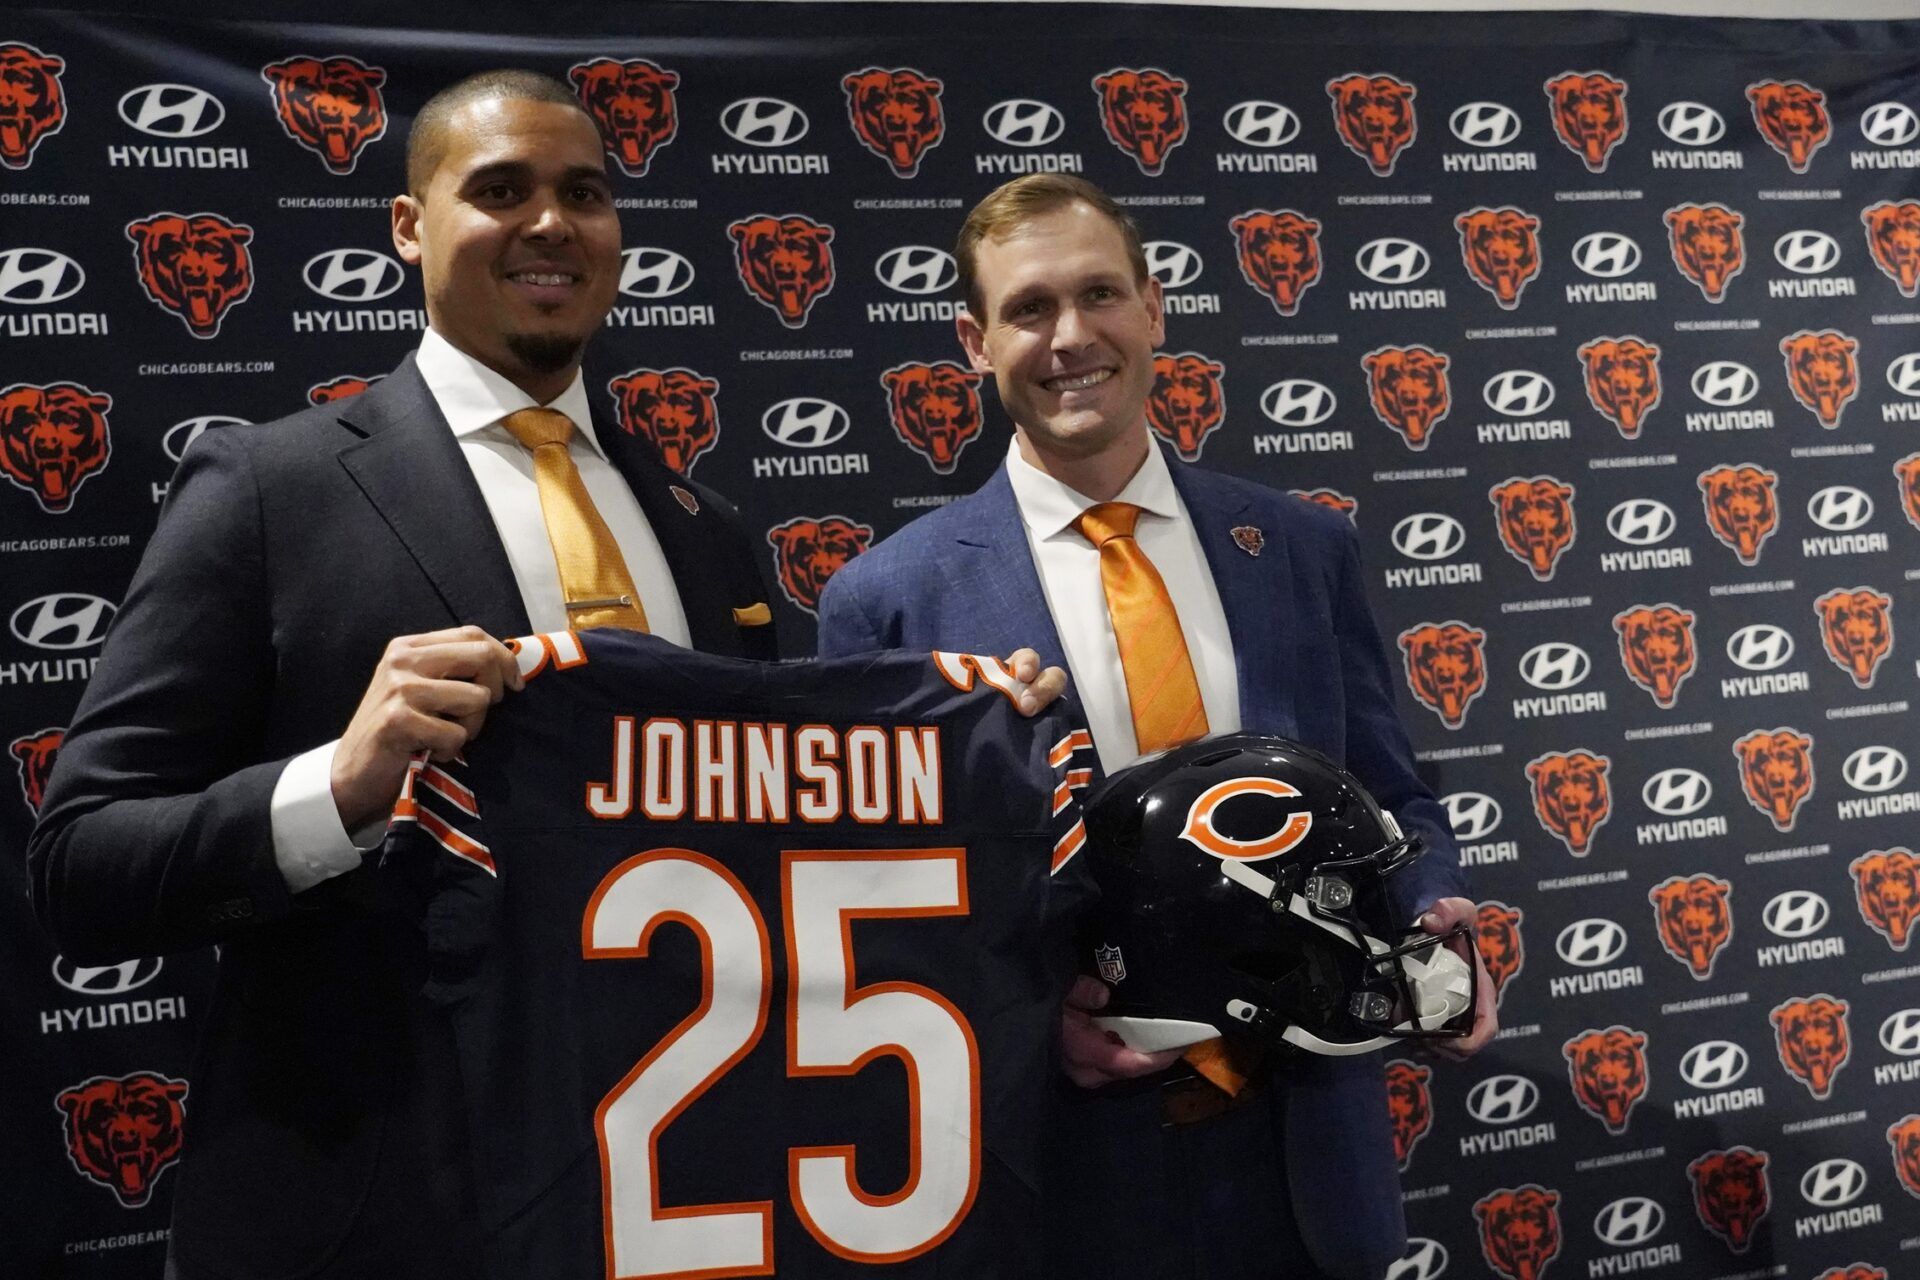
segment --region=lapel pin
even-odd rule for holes
[[[1265,542],[1263,531],[1255,526],[1243,525],[1231,528],[1232,536],[1236,544],[1250,556],[1258,557],[1264,548]]]
[[[697,497],[690,491],[678,485],[669,484],[669,490],[672,495],[689,515],[698,515],[700,507]]]

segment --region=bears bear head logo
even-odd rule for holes
[[[1733,750],[1740,763],[1743,788],[1750,803],[1769,818],[1779,832],[1792,830],[1799,808],[1811,793],[1814,783],[1811,736],[1789,728],[1778,728],[1772,731],[1756,730],[1736,741]]]
[[[716,446],[720,430],[715,399],[720,388],[718,381],[686,368],[659,370],[640,368],[609,380],[608,391],[613,396],[619,425],[630,435],[642,435],[654,444],[667,466],[684,476],[690,473],[695,461]]]
[[[1424,450],[1436,425],[1451,411],[1451,395],[1447,374],[1450,358],[1425,346],[1382,346],[1361,357],[1369,382],[1370,403],[1379,420],[1398,433],[1410,449]]]
[[[1407,1170],[1415,1145],[1432,1127],[1432,1109],[1429,1086],[1432,1068],[1405,1060],[1394,1060],[1386,1063],[1386,1082],[1388,1109],[1392,1130],[1395,1156],[1401,1171]]]
[[[1723,301],[1728,283],[1743,271],[1746,263],[1742,231],[1744,215],[1718,204],[1683,204],[1667,210],[1663,218],[1668,226],[1671,255],[1681,274],[1698,286],[1707,301],[1717,303]]]
[[[1878,268],[1894,282],[1903,296],[1913,298],[1920,294],[1920,201],[1882,201],[1862,211],[1862,218],[1871,255]]]
[[[253,229],[211,212],[188,215],[161,213],[128,223],[124,232],[134,245],[135,262],[142,287],[151,302],[178,316],[196,338],[215,337],[228,310],[249,298],[255,281],[250,246]]]
[[[1399,634],[1398,642],[1403,654],[1407,683],[1416,700],[1436,713],[1450,730],[1462,728],[1470,705],[1485,691],[1487,681],[1484,660],[1485,632],[1456,620],[1442,623],[1421,623]]]
[[[1543,88],[1552,105],[1552,122],[1561,142],[1581,158],[1591,173],[1604,173],[1612,150],[1625,138],[1628,128],[1625,82],[1603,72],[1567,72],[1546,81]]]
[[[627,177],[642,177],[647,173],[655,153],[675,139],[678,123],[675,93],[680,76],[646,59],[599,58],[570,66],[567,76],[599,130],[606,150]]]
[[[798,213],[781,216],[757,215],[733,222],[727,229],[734,242],[738,276],[749,295],[774,311],[787,328],[803,327],[814,304],[831,290],[836,279],[831,245],[834,229]]]
[[[1092,87],[1099,100],[1103,129],[1114,146],[1134,159],[1143,174],[1157,177],[1163,170],[1171,151],[1185,141],[1189,127],[1185,101],[1188,83],[1156,68],[1115,68],[1093,78]]]
[[[1224,422],[1223,364],[1202,354],[1185,352],[1175,355],[1157,354],[1153,363],[1155,377],[1146,402],[1146,419],[1153,432],[1172,446],[1183,461],[1198,461],[1208,437]]]
[[[1838,428],[1844,408],[1860,392],[1856,356],[1858,341],[1838,331],[1829,329],[1820,331],[1801,330],[1783,339],[1780,345],[1793,395],[1804,407],[1813,412],[1824,428]]]
[[[952,475],[966,446],[982,432],[983,413],[978,391],[983,376],[948,360],[934,363],[907,362],[883,372],[881,381],[888,394],[890,420],[899,439],[925,458],[936,474]]]
[[[123,1208],[140,1208],[150,1201],[161,1173],[179,1161],[182,1148],[188,1082],[141,1070],[115,1079],[99,1075],[58,1093],[53,1104],[63,1116],[67,1155],[75,1171],[92,1182],[110,1189]]]
[[[1337,130],[1345,145],[1366,161],[1375,176],[1391,176],[1400,153],[1414,142],[1418,129],[1414,105],[1416,90],[1412,84],[1390,75],[1351,74],[1332,79],[1326,84]]]
[[[1609,1133],[1617,1136],[1626,1132],[1632,1110],[1647,1092],[1646,1034],[1618,1025],[1601,1030],[1587,1030],[1563,1043],[1574,1098],[1581,1107],[1602,1121]]]
[[[1291,210],[1251,210],[1231,219],[1230,227],[1237,239],[1238,262],[1245,282],[1270,300],[1281,316],[1296,315],[1305,291],[1321,279],[1322,267],[1318,241],[1321,223]]]
[[[1681,685],[1693,673],[1696,661],[1693,638],[1696,615],[1669,603],[1646,606],[1634,606],[1616,615],[1613,621],[1619,640],[1622,664],[1631,680],[1652,695],[1658,707],[1672,708]]]
[[[1609,784],[1610,758],[1584,750],[1542,753],[1527,764],[1526,773],[1533,786],[1533,801],[1537,819],[1544,830],[1557,837],[1574,857],[1584,857],[1590,852],[1595,834],[1611,815],[1611,798]]]
[[[1847,1020],[1850,1005],[1845,1001],[1823,994],[1784,1001],[1770,1011],[1770,1020],[1775,1030],[1779,1060],[1788,1073],[1805,1085],[1814,1099],[1823,1100],[1830,1096],[1835,1076],[1851,1057]]]
[[[1596,338],[1577,349],[1585,374],[1586,391],[1594,408],[1615,425],[1623,438],[1635,439],[1648,414],[1660,404],[1662,393],[1659,364],[1662,349],[1635,336]]]
[[[1561,1248],[1561,1232],[1558,1212],[1559,1194],[1532,1183],[1521,1187],[1497,1189],[1474,1203],[1473,1210],[1480,1229],[1480,1241],[1484,1258],[1491,1270],[1504,1280],[1540,1280]]]
[[[1778,474],[1753,464],[1725,464],[1701,473],[1697,478],[1709,526],[1715,538],[1734,551],[1742,564],[1750,566],[1757,564],[1763,546],[1779,525],[1775,498]]]
[[[1807,172],[1813,155],[1830,140],[1831,128],[1824,93],[1801,82],[1769,80],[1749,85],[1746,91],[1755,124],[1763,139],[1777,152],[1786,158],[1792,171],[1800,175]]]
[[[1575,488],[1550,476],[1513,477],[1489,489],[1489,499],[1495,507],[1499,532],[1506,550],[1528,567],[1536,581],[1550,581],[1562,555],[1574,542],[1577,532],[1573,506]]]
[[[1499,306],[1510,311],[1518,306],[1526,285],[1540,273],[1541,265],[1538,237],[1539,218],[1513,207],[1490,208],[1480,206],[1459,215],[1454,222],[1459,235],[1463,262],[1473,280],[1493,295]]]
[[[1475,935],[1477,948],[1495,989],[1496,1006],[1510,980],[1520,972],[1524,965],[1525,952],[1520,928],[1525,914],[1521,910],[1501,902],[1491,900],[1479,904],[1476,914]]]
[[[784,594],[795,605],[810,614],[816,614],[822,591],[834,573],[872,544],[874,529],[836,514],[817,518],[797,517],[769,530],[766,539],[775,551],[777,578]]]
[[[1887,1140],[1892,1148],[1895,1170],[1902,1184],[1910,1195],[1920,1198],[1920,1113],[1907,1115],[1890,1126],[1886,1132]]]
[[[896,177],[914,178],[925,154],[944,139],[944,117],[941,105],[942,82],[911,68],[884,69],[873,67],[843,77],[850,125],[863,147],[887,162]]]
[[[260,75],[270,87],[277,118],[286,135],[318,156],[331,174],[342,175],[353,173],[363,148],[384,135],[389,124],[381,92],[386,76],[384,69],[367,65],[354,58],[294,56],[262,68]]]
[[[1913,928],[1920,915],[1920,862],[1909,849],[1874,850],[1855,859],[1850,868],[1856,887],[1857,905],[1864,922],[1885,938],[1895,951],[1906,951],[1913,934]]]
[[[1657,931],[1663,947],[1672,957],[1685,965],[1696,980],[1710,979],[1717,958],[1731,938],[1733,926],[1729,902],[1732,885],[1728,881],[1706,874],[1670,877],[1649,891],[1649,900],[1654,909]]]
[[[71,510],[76,490],[87,478],[106,468],[112,448],[106,416],[113,403],[110,396],[73,383],[15,384],[0,391],[0,476],[33,494],[42,511],[59,515]]]
[[[30,165],[35,149],[44,138],[60,131],[67,118],[66,104],[60,77],[65,68],[64,60],[20,42],[0,42],[0,168],[23,169]]]
[[[1290,495],[1336,511],[1348,517],[1350,521],[1355,521],[1357,514],[1357,499],[1329,488],[1322,487],[1310,490],[1293,489],[1288,491]]]
[[[52,728],[24,735],[11,741],[9,751],[18,764],[22,793],[29,810],[37,814],[44,799],[46,785],[64,738],[64,729]]]
[[[1829,658],[1851,676],[1856,686],[1863,689],[1871,687],[1878,668],[1892,647],[1891,596],[1871,588],[1832,589],[1817,599],[1814,608],[1821,621],[1822,636]]]
[[[1758,1226],[1770,1213],[1769,1155],[1743,1145],[1704,1153],[1687,1164],[1687,1173],[1692,1184],[1695,1212],[1703,1226],[1720,1238],[1734,1254],[1745,1254],[1752,1246]]]

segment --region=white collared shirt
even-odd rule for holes
[[[1007,468],[1033,560],[1104,770],[1110,774],[1140,757],[1120,657],[1101,579],[1099,552],[1072,525],[1094,501],[1023,460],[1016,441],[1008,453]],[[1114,500],[1142,508],[1134,538],[1167,585],[1193,663],[1211,733],[1239,729],[1240,710],[1233,644],[1217,587],[1190,516],[1174,486],[1164,455],[1152,446],[1143,465]]]
[[[417,352],[416,365],[469,465],[503,544],[533,632],[567,630],[568,623],[556,563],[541,510],[531,453],[502,426],[504,416],[537,403],[517,386],[428,329]],[[578,372],[567,389],[546,406],[565,414],[577,428],[568,448],[592,500],[614,536],[643,603],[651,632],[672,643],[688,647],[690,636],[683,604],[660,544],[635,497],[596,439],[582,377]],[[379,840],[379,826],[351,835],[343,829],[331,793],[331,769],[337,739],[293,758],[278,778],[269,809],[275,859],[292,892],[298,892],[360,865],[363,848]]]

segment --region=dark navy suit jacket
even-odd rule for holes
[[[1415,772],[1409,743],[1395,708],[1393,671],[1364,594],[1356,532],[1342,515],[1255,484],[1169,460],[1174,484],[1193,521],[1219,593],[1235,649],[1242,727],[1303,741],[1343,763],[1406,828],[1426,834],[1431,853],[1394,880],[1395,903],[1408,923],[1437,897],[1468,894],[1444,811]],[[1004,466],[982,489],[914,522],[843,568],[828,584],[819,608],[819,653],[834,656],[878,648],[928,648],[1004,654],[1031,645],[1050,664],[1065,663]],[[1304,1058],[1293,1064],[1268,1116],[1277,1121],[1288,1192],[1301,1235],[1321,1269],[1338,1276],[1377,1276],[1404,1248],[1405,1234],[1379,1054],[1347,1059]],[[1125,1203],[1096,1184],[1103,1178],[1134,1178],[1137,1169],[1109,1168],[1067,1198],[1076,1214]],[[1221,1221],[1191,1223],[1194,1233],[1258,1233],[1260,1225],[1223,1206],[1237,1198],[1224,1186]],[[1258,1162],[1269,1145],[1227,1146],[1228,1158]],[[1260,531],[1257,555],[1235,540],[1236,527]],[[1265,1110],[1255,1105],[1230,1114],[1243,1126]],[[1113,1221],[1119,1239],[1136,1224]],[[1142,1238],[1137,1248],[1151,1251],[1158,1242]],[[1135,1274],[1159,1274],[1150,1262]]]

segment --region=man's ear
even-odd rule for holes
[[[401,259],[409,265],[418,266],[422,256],[420,234],[423,209],[420,201],[409,193],[394,197],[391,208],[391,233],[394,246]]]
[[[993,373],[993,365],[984,343],[984,330],[969,308],[963,305],[957,312],[955,317],[956,333],[973,369],[982,374]]]

